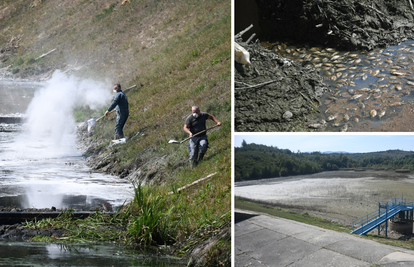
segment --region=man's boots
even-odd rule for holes
[[[199,156],[198,162],[202,161],[205,154],[206,153],[200,153]]]

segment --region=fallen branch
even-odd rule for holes
[[[42,55],[35,59],[37,62],[37,60],[42,58],[48,55],[56,50],[56,48]]]
[[[299,92],[303,97],[304,99],[310,102],[312,106],[316,109],[318,109],[318,107],[316,107],[310,99],[301,92]]]
[[[199,183],[215,175],[216,174],[218,173],[216,172],[211,174],[210,174],[207,176],[203,178],[201,178],[193,182],[182,187],[178,188],[176,192],[178,193],[183,190],[189,187]],[[172,194],[175,192],[170,192],[167,194]]]
[[[411,0],[408,0],[412,11],[413,9],[414,11],[413,5]]]
[[[253,88],[258,87],[272,83],[277,81],[279,80],[273,80],[271,81],[270,81],[263,83],[247,87],[237,88],[235,88],[235,90],[239,90]]]
[[[360,5],[370,8],[380,14],[384,16],[387,16],[385,14],[373,7],[366,5],[362,3],[360,3]]]
[[[253,26],[253,24],[252,24],[244,30],[235,35],[235,39],[240,37],[245,33],[250,30]]]
[[[256,35],[257,34],[253,33],[250,38],[246,41],[246,44],[248,44]]]

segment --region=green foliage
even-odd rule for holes
[[[171,214],[174,209],[174,205],[167,210],[167,204],[164,198],[155,190],[148,190],[148,187],[144,188],[140,183],[134,187],[135,196],[132,203],[134,211],[134,215],[131,218],[131,223],[128,232],[133,236],[135,243],[145,246],[156,244],[162,244],[171,240],[170,219]]]
[[[103,12],[95,16],[95,21],[99,21],[103,19],[105,17],[110,14],[114,11],[114,7],[115,7],[117,3],[113,3],[108,7],[110,8],[104,9],[101,11]]]
[[[15,65],[19,66],[23,64],[24,64],[24,59],[20,57],[15,61]]]
[[[394,168],[414,169],[414,154],[410,152],[396,150],[392,150],[383,152],[347,154],[339,153],[323,154],[319,152],[303,153],[299,151],[295,153],[287,149],[279,149],[276,147],[269,147],[264,145],[248,144],[243,140],[241,148],[235,148],[235,180],[271,178],[282,176],[317,173],[323,171],[330,171],[348,168]]]

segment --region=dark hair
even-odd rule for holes
[[[121,86],[118,82],[118,84],[116,84],[114,85],[118,88],[117,89],[121,90]]]

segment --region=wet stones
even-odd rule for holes
[[[286,121],[292,120],[290,119],[294,116],[293,115],[290,111],[286,111],[283,115],[283,117],[282,115],[283,119],[288,120]]]

